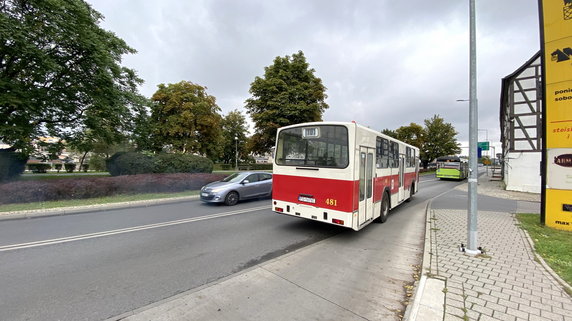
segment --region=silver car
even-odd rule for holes
[[[235,205],[238,201],[253,198],[270,197],[272,193],[272,174],[265,172],[239,172],[231,175],[220,181],[210,183],[201,188],[200,199],[205,202],[212,203],[224,203],[230,206]]]

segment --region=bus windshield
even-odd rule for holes
[[[345,126],[333,125],[317,125],[292,128],[281,131],[278,137],[276,155],[276,165],[283,165],[317,167],[345,168],[349,165],[348,144],[348,131]]]
[[[458,157],[441,157],[436,160],[438,169],[439,168],[454,168],[459,169],[461,164],[461,159]]]

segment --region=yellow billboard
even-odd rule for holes
[[[545,146],[543,159],[545,160],[544,174],[543,219],[546,225],[559,229],[572,230],[572,0],[539,0],[539,6],[541,13],[541,38],[542,36],[544,101],[543,118],[545,125],[544,141]]]

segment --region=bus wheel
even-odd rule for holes
[[[386,192],[384,195],[381,204],[381,211],[379,219],[378,217],[378,222],[381,223],[382,223],[386,222],[389,212],[389,200]]]
[[[232,206],[237,204],[239,198],[237,193],[233,191],[230,191],[225,198],[224,203],[228,206]]]
[[[406,199],[406,202],[410,202],[412,200],[413,196],[415,193],[415,184],[413,183],[410,187],[410,195],[408,199]]]

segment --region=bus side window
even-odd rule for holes
[[[394,142],[391,142],[391,148],[393,152],[392,154],[393,160],[392,168],[398,168],[399,166],[399,147],[398,143]]]

